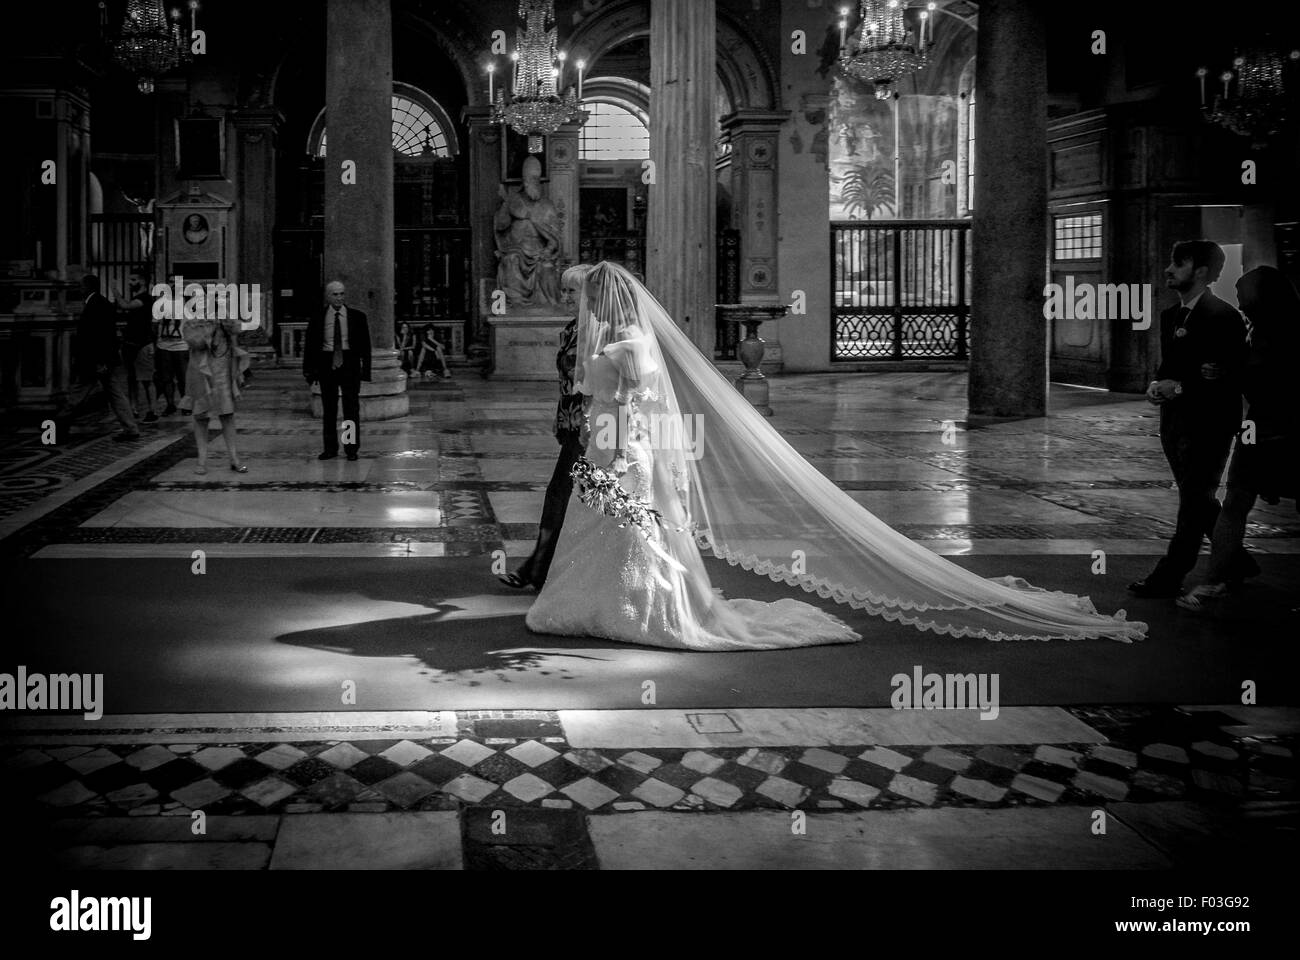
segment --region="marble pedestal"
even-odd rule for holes
[[[761,368],[766,352],[766,342],[758,336],[759,327],[764,321],[777,319],[789,311],[786,304],[760,303],[746,304],[728,304],[715,306],[720,322],[738,321],[745,328],[746,336],[738,345],[737,353],[745,368],[745,372],[734,381],[736,387],[757,411],[765,417],[773,417],[773,411],[769,403],[769,384]]]
[[[489,316],[488,321],[491,329],[493,366],[491,380],[553,380],[557,378],[556,358],[561,331],[573,319],[570,315],[513,313],[500,316]]]
[[[361,383],[360,396],[360,414],[362,423],[399,418],[409,414],[409,397],[406,391],[406,374],[401,368],[397,351],[372,351],[371,381]],[[319,384],[312,384],[310,406],[313,417],[320,418],[323,412]],[[341,402],[338,416],[342,417]]]

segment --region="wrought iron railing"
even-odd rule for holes
[[[94,214],[90,216],[91,239],[90,271],[99,275],[103,292],[117,291],[125,294],[128,288],[127,278],[132,271],[143,268],[149,271],[153,258],[154,218],[152,214]]]
[[[965,361],[969,354],[969,220],[893,220],[889,221],[832,221],[830,233],[831,255],[832,361],[934,359]]]

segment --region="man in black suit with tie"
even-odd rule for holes
[[[371,379],[371,346],[367,317],[364,312],[346,305],[344,284],[336,280],[326,285],[326,309],[308,323],[304,345],[303,374],[309,384],[319,381],[321,390],[323,451],[317,459],[328,460],[338,456],[339,438],[337,423],[338,404],[341,394],[345,430],[350,421],[352,435],[343,446],[348,460],[357,461],[360,436],[360,383]]]
[[[111,409],[123,430],[112,438],[119,442],[138,440],[140,436],[129,398],[127,377],[134,375],[125,368],[117,327],[118,310],[100,291],[100,280],[95,274],[87,274],[82,279],[83,307],[76,323],[76,352],[78,385],[70,391],[63,408],[55,418],[60,425],[60,432],[67,434],[71,419],[89,396],[95,385],[99,385],[107,397]]]
[[[1161,360],[1147,393],[1148,401],[1159,406],[1161,443],[1177,484],[1179,501],[1175,530],[1165,555],[1147,577],[1128,587],[1137,596],[1169,598],[1179,596],[1183,578],[1194,568],[1203,538],[1211,536],[1220,507],[1216,494],[1232,443],[1242,424],[1242,380],[1246,348],[1246,326],[1240,313],[1208,289],[1219,277],[1225,261],[1224,251],[1210,240],[1176,242],[1165,274],[1166,286],[1178,294],[1180,303],[1161,313]],[[1260,572],[1252,558],[1242,549],[1234,560],[1235,582]]]

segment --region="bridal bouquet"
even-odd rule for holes
[[[630,523],[637,525],[648,538],[656,525],[662,523],[662,517],[659,511],[650,506],[648,502],[632,496],[621,486],[618,476],[609,470],[597,466],[586,456],[578,458],[570,474],[578,485],[580,500],[588,507],[618,521],[618,526],[623,527]]]

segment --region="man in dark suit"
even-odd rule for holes
[[[97,384],[108,398],[109,405],[123,430],[112,438],[118,442],[137,440],[140,436],[129,398],[127,376],[131,375],[124,364],[117,328],[118,309],[100,292],[100,280],[95,274],[87,274],[82,278],[83,308],[76,322],[76,353],[78,384],[70,391],[63,408],[55,419],[63,424],[61,432],[66,433],[71,420]]]
[[[360,384],[371,380],[371,346],[367,317],[364,312],[346,305],[346,291],[343,283],[335,280],[325,287],[326,306],[324,311],[309,321],[304,344],[303,374],[309,384],[319,382],[323,407],[322,420],[323,451],[317,459],[328,460],[338,456],[339,436],[337,417],[339,400],[341,394],[345,431],[351,423],[351,437],[345,436],[344,450],[349,461],[357,461],[360,438]]]
[[[1210,240],[1176,242],[1165,275],[1167,287],[1177,292],[1180,303],[1161,313],[1161,360],[1147,394],[1148,400],[1160,407],[1160,440],[1178,488],[1179,504],[1175,530],[1165,555],[1147,577],[1129,585],[1137,596],[1171,598],[1179,595],[1184,577],[1194,568],[1203,538],[1211,536],[1220,507],[1216,494],[1232,443],[1242,424],[1242,382],[1246,345],[1246,327],[1240,312],[1214,295],[1208,286],[1218,279],[1226,258],[1221,248]],[[1233,563],[1235,583],[1258,574],[1259,568],[1243,549]]]

